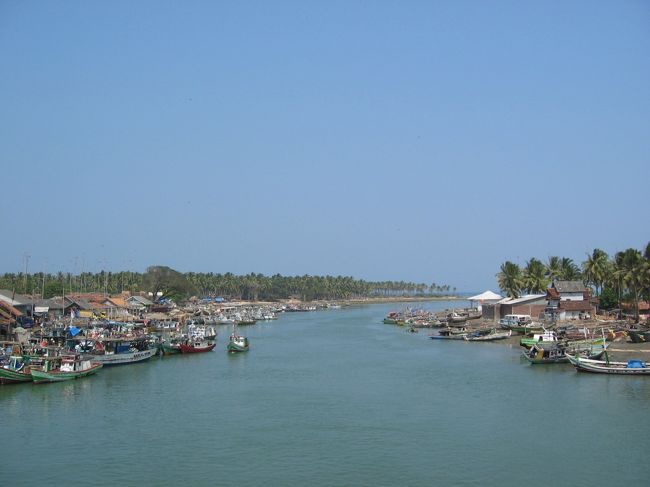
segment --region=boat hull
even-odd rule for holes
[[[80,371],[72,371],[68,372],[56,371],[46,372],[39,370],[32,370],[31,373],[34,383],[45,383],[58,382],[79,379],[94,374],[104,366],[100,363],[95,363],[88,369]]]
[[[197,347],[189,345],[181,344],[180,343],[180,347],[181,353],[185,354],[196,353],[203,353],[212,351],[215,348],[216,344],[212,344],[204,347]]]
[[[145,361],[149,359],[156,354],[158,350],[153,348],[148,350],[133,352],[113,354],[93,355],[90,356],[93,361],[101,363],[105,366],[125,365]]]
[[[227,346],[227,351],[231,353],[234,353],[245,352],[249,350],[249,345],[243,346],[233,343],[229,343]]]
[[[462,334],[458,335],[448,335],[450,336],[442,335],[431,335],[429,338],[436,340],[464,340],[466,335]]]
[[[14,384],[28,382],[32,382],[33,380],[31,373],[28,371],[25,372],[21,371],[14,371],[9,369],[5,369],[0,367],[0,384]]]
[[[512,334],[511,330],[506,332],[496,332],[481,336],[474,336],[468,335],[463,338],[467,341],[478,341],[482,342],[487,341],[494,341],[508,339]]]
[[[170,355],[181,354],[181,350],[179,345],[174,345],[166,344],[167,343],[159,345],[159,349],[162,355]]]
[[[584,359],[568,355],[568,359],[578,372],[597,373],[615,375],[644,376],[650,376],[650,367],[647,367],[644,363],[642,367],[629,367],[630,362],[612,362]],[[630,361],[641,363],[640,361]]]

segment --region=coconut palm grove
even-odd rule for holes
[[[545,262],[535,257],[530,258],[523,267],[510,261],[503,262],[497,275],[499,288],[511,298],[517,298],[524,294],[544,293],[549,285],[555,280],[582,280],[585,285],[591,288],[595,296],[599,298],[600,308],[607,310],[621,307],[621,303],[633,303],[637,316],[640,299],[650,300],[650,242],[643,251],[633,248],[618,252],[611,256],[604,251],[597,248],[579,265],[569,258],[565,257],[551,256]]]

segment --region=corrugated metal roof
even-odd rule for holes
[[[546,294],[530,294],[532,295],[527,295],[514,299],[510,298],[506,298],[498,302],[498,304],[514,305],[529,302],[529,301],[544,300],[546,299]]]
[[[578,293],[587,291],[584,285],[581,281],[555,281],[553,286],[558,292],[563,293]]]

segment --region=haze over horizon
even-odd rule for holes
[[[5,229],[0,257],[0,273],[23,271],[25,255],[29,255],[29,272],[144,271],[149,265],[166,265],[182,272],[342,275],[368,280],[399,280],[444,284],[466,291],[498,290],[495,274],[506,259],[523,265],[530,257],[568,256],[580,264],[596,246],[611,254],[629,247],[642,249],[650,240],[643,218],[650,207],[647,185],[650,171],[650,2],[631,1],[472,2],[198,2],[0,2],[0,56],[2,60],[0,129]]]

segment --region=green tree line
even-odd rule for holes
[[[193,295],[203,297],[207,296],[243,300],[275,300],[296,297],[306,301],[321,299],[329,300],[370,297],[433,296],[457,291],[448,285],[418,283],[402,281],[367,281],[347,276],[283,276],[279,274],[268,276],[257,273],[238,275],[228,272],[223,274],[219,273],[178,272],[166,266],[152,266],[144,273],[125,271],[72,274],[61,272],[55,274],[47,273],[6,273],[0,276],[0,288],[21,294],[50,297],[74,293],[102,293],[109,295],[127,291],[134,293],[143,291],[175,299],[182,299]]]
[[[643,251],[632,248],[617,252],[611,258],[605,251],[595,248],[579,266],[571,258],[552,256],[545,262],[533,257],[522,267],[510,261],[503,263],[497,276],[499,288],[511,298],[516,298],[525,293],[544,293],[554,280],[580,280],[593,290],[595,296],[600,297],[600,306],[604,309],[620,308],[622,302],[633,303],[636,319],[639,315],[639,300],[650,300],[650,242]]]

